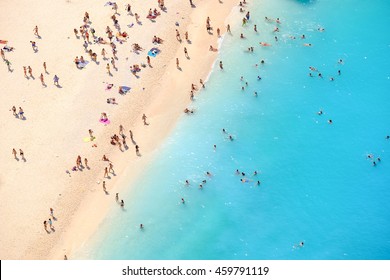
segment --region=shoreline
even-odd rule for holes
[[[218,46],[218,38],[207,34],[205,28],[205,19],[209,15],[214,26],[219,23],[222,35],[225,31],[224,22],[237,4],[230,0],[225,3],[196,3],[196,9],[190,8],[188,3],[168,3],[168,16],[163,14],[161,19],[157,19],[157,24],[167,17],[166,21],[172,23],[176,22],[173,9],[180,9],[185,23],[179,27],[182,38],[187,29],[193,44],[179,43],[174,40],[174,29],[162,24],[162,34],[156,33],[165,40],[161,47],[162,53],[152,62],[154,69],[146,69],[140,74],[141,78],[130,84],[133,90],[124,97],[116,96],[120,104],[115,108],[109,108],[113,113],[108,112],[112,124],[106,127],[96,125],[93,129],[97,137],[98,152],[88,144],[80,145],[78,140],[88,129],[88,123],[97,119],[96,112],[107,111],[107,104],[101,101],[81,100],[79,95],[88,92],[103,92],[100,81],[108,81],[118,85],[128,79],[129,73],[127,65],[130,58],[123,60],[121,49],[129,48],[129,44],[142,40],[131,37],[124,46],[119,46],[118,77],[115,72],[113,77],[107,78],[103,66],[76,73],[70,63],[62,65],[69,73],[61,75],[65,91],[70,82],[73,87],[69,91],[74,90],[73,96],[56,96],[42,99],[50,104],[59,100],[67,104],[81,104],[63,111],[71,116],[75,110],[96,105],[95,113],[81,112],[80,123],[71,128],[57,127],[65,120],[66,116],[56,121],[49,128],[54,130],[54,137],[61,133],[63,143],[59,150],[66,151],[66,156],[57,152],[55,161],[50,157],[41,156],[42,151],[38,150],[31,160],[40,158],[43,163],[35,168],[46,167],[48,161],[54,165],[44,178],[34,178],[31,182],[32,187],[46,188],[42,205],[36,205],[37,195],[32,194],[29,211],[31,216],[23,216],[23,209],[15,210],[19,218],[15,222],[24,222],[32,217],[42,217],[49,207],[53,207],[58,218],[54,225],[56,230],[53,234],[45,235],[39,218],[33,218],[34,223],[25,224],[22,230],[34,233],[27,238],[23,233],[8,240],[2,237],[8,235],[7,231],[14,226],[15,213],[3,213],[2,217],[6,216],[10,222],[8,227],[0,232],[2,247],[14,250],[0,257],[4,259],[61,259],[65,253],[70,257],[96,230],[105,217],[114,200],[114,192],[120,192],[133,184],[143,170],[152,160],[156,151],[175,126],[182,114],[184,107],[191,103],[189,99],[190,86],[193,81],[199,86],[199,79],[208,77],[218,54],[207,50],[210,42]],[[118,148],[109,145],[109,135],[115,134],[120,123],[124,125],[126,135],[129,129],[134,130],[134,138],[140,146],[142,157],[134,156],[131,143],[128,151],[121,153]],[[78,152],[88,158],[92,169],[79,174],[71,173],[71,178],[63,172]],[[104,195],[97,181],[102,181],[103,169],[106,163],[100,160],[102,154],[106,154],[111,160],[118,176],[106,181],[109,195]],[[44,134],[47,127],[44,116],[39,107],[42,101],[31,99],[30,116],[36,107],[40,122],[33,128]],[[203,57],[204,61],[197,61],[196,68],[191,60],[185,60],[182,50],[183,45],[188,48],[190,56],[196,58]],[[72,45],[77,46],[77,52],[72,49],[71,54],[80,54],[80,41],[71,38]],[[180,57],[180,65],[184,70],[176,74],[175,56]],[[150,126],[144,126],[141,122],[142,112],[147,115]],[[154,30],[146,30],[150,32],[139,45],[147,44]],[[134,58],[143,61],[146,54],[142,52],[139,56],[131,54]],[[147,13],[148,7],[137,7],[137,11],[143,9],[140,15]],[[219,9],[217,14],[208,14],[207,10],[215,10],[216,5]],[[24,180],[36,174],[32,165],[29,174]],[[72,36],[70,26],[65,26],[68,38]],[[5,189],[18,183],[5,181]],[[50,111],[48,119],[56,114],[58,108],[54,108],[54,112]],[[105,10],[100,13],[110,13],[99,6],[93,10]],[[8,151],[9,143],[4,143],[3,150]],[[85,82],[94,79],[100,82],[91,84]],[[45,36],[37,43],[44,45]],[[159,79],[154,76],[157,70],[160,74]],[[22,175],[17,168],[15,176]],[[148,84],[145,90],[140,89],[144,84]],[[94,13],[90,12],[93,23]],[[43,183],[39,187],[36,181]],[[88,5],[77,3],[83,7]],[[175,49],[170,52],[167,48]],[[199,44],[206,48],[199,48]],[[55,185],[55,189],[48,189]]]

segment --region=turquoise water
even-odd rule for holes
[[[105,259],[390,259],[390,141],[384,138],[390,134],[390,19],[388,15],[390,3],[384,0],[364,1],[323,1],[263,0],[250,4],[251,18],[248,27],[241,27],[239,15],[232,36],[227,35],[223,43],[220,58],[224,63],[224,72],[216,68],[211,75],[205,90],[198,94],[193,106],[197,110],[193,116],[184,116],[162,147],[156,159],[134,186],[130,186],[124,198],[127,203],[125,212],[116,206],[111,210],[100,229],[79,253],[79,258]],[[272,33],[276,23],[264,22],[264,16],[281,19],[280,32]],[[324,77],[309,77],[309,65],[317,68]],[[370,153],[382,159],[375,168],[367,157]],[[259,47],[259,41],[270,42],[272,47]],[[244,52],[250,45],[255,47],[254,53]],[[198,187],[202,180],[208,180],[202,190]],[[246,173],[245,177],[235,174],[236,169]],[[259,34],[253,31],[254,22],[258,25]],[[266,60],[264,65],[253,66],[262,59]],[[242,40],[237,37],[243,32],[247,38]],[[139,230],[139,223],[144,223],[145,229]],[[318,27],[325,27],[325,32],[318,32]],[[313,47],[304,47],[303,43],[311,43]],[[187,178],[190,182],[189,187],[183,183]],[[228,139],[227,134],[233,135],[233,142]],[[205,171],[212,172],[212,177],[206,176]],[[297,246],[303,240],[304,247]],[[306,40],[299,38],[304,33]],[[222,132],[224,127],[228,134]]]

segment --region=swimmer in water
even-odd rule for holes
[[[330,118],[328,121],[329,124],[332,124],[333,122]]]
[[[240,172],[237,168],[235,173],[238,175],[240,174]]]
[[[232,136],[230,134],[229,136],[229,140],[233,141],[234,140]]]
[[[205,180],[203,180],[202,183],[204,184],[208,181]]]
[[[223,133],[227,133],[225,129],[223,127],[222,131]]]
[[[210,177],[211,176],[213,175],[211,173],[207,171],[206,174],[206,175]]]
[[[256,172],[255,170],[253,175],[256,176],[258,174],[257,171]]]
[[[321,110],[316,114],[321,115],[323,114],[323,111]]]
[[[257,76],[257,80],[261,80],[262,78],[259,76]]]
[[[185,202],[184,198],[181,198],[182,203],[184,204]]]
[[[189,185],[189,181],[187,180],[185,180],[185,184],[188,185]]]
[[[256,184],[259,185],[260,185],[260,181],[258,180]]]

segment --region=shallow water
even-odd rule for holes
[[[232,24],[233,36],[226,35],[219,60],[223,60],[225,71],[220,71],[217,64],[206,86],[198,95],[193,105],[197,112],[191,116],[183,116],[175,129],[163,145],[155,160],[134,186],[130,186],[124,198],[127,203],[125,213],[118,207],[113,207],[99,230],[78,253],[78,258],[106,259],[390,259],[390,194],[389,141],[384,138],[390,134],[390,34],[387,29],[390,24],[389,11],[390,3],[384,0],[366,1],[328,1],[262,0],[250,5],[251,19],[247,27]],[[272,32],[277,25],[264,20],[264,16],[281,19],[280,32]],[[375,168],[367,157],[369,152],[382,158]],[[309,77],[309,66],[316,67],[323,77]],[[271,43],[272,47],[259,47],[259,41]],[[244,51],[250,46],[255,46],[254,54]],[[245,177],[234,174],[236,169],[246,173]],[[263,58],[266,64],[254,67]],[[202,189],[198,188],[202,180],[207,180]],[[239,33],[244,33],[247,38],[240,40]],[[257,24],[258,34],[253,31],[253,24]],[[139,223],[144,223],[145,229],[139,230]],[[183,183],[187,178],[190,182],[189,187]],[[310,43],[313,47],[304,47],[303,43]],[[233,135],[233,142],[228,139],[227,134]],[[205,171],[212,172],[212,177],[206,176]],[[325,28],[324,32],[317,31],[319,27]],[[304,247],[297,246],[303,240]],[[304,33],[306,40],[299,38]],[[253,176],[255,170],[260,174]],[[224,127],[228,134],[222,132]]]

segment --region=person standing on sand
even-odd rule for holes
[[[24,160],[25,159],[23,150],[19,149],[19,153],[22,159]]]
[[[139,155],[139,147],[137,144],[135,147],[136,153],[136,155]]]
[[[227,27],[227,32],[230,33],[231,33],[230,24],[228,24]]]
[[[13,147],[12,154],[14,155],[14,159],[17,159],[17,153],[15,149]]]
[[[119,193],[116,193],[116,194],[115,198],[117,203],[119,200]]]
[[[29,78],[27,76],[27,70],[25,66],[23,66],[24,76],[25,78]]]
[[[188,52],[186,47],[184,47],[184,53],[187,59],[189,59],[189,57]]]
[[[104,178],[108,177],[108,169],[109,168],[105,167],[104,172]]]
[[[59,78],[56,74],[53,79],[54,83],[54,85],[59,86]]]
[[[185,35],[185,39],[188,43],[189,39],[188,30],[187,32],[186,30]]]
[[[109,166],[109,170],[107,170],[113,174],[116,172],[113,170],[113,165],[110,161]]]
[[[46,74],[48,73],[46,65],[46,62],[44,62],[43,65],[44,70]]]
[[[45,231],[47,232],[48,231],[47,228],[47,222],[46,219],[43,223]]]
[[[104,48],[103,48],[101,52],[101,54],[103,57],[103,59],[106,59],[105,54],[106,56],[106,52]]]
[[[94,138],[92,129],[89,129],[88,131],[90,136],[91,142]]]
[[[16,112],[16,108],[14,105],[11,109],[13,113],[14,116],[18,116]]]
[[[106,183],[107,182],[103,181],[103,186],[102,184],[103,190],[106,194],[107,191],[106,190]]]
[[[144,125],[147,125],[146,120],[147,118],[145,114],[143,114],[142,118]]]
[[[88,163],[88,159],[86,158],[84,158],[85,167],[88,168],[89,168]]]
[[[151,61],[149,56],[147,56],[146,59],[147,59],[147,63],[149,66],[150,68],[151,66]]]
[[[121,200],[120,205],[123,209],[124,206],[124,200]]]
[[[27,66],[30,77],[33,77],[32,70],[32,69],[29,65],[28,68]]]
[[[221,60],[219,63],[219,66],[222,71],[223,69],[223,64]]]
[[[200,83],[202,86],[202,88],[206,88],[205,87],[204,83],[202,79],[200,79]]]
[[[50,208],[50,213],[51,217],[53,217],[54,220],[54,212],[53,208]]]
[[[111,75],[110,68],[110,66],[108,62],[106,65],[107,72],[110,76]]]
[[[180,59],[176,58],[176,63],[178,70],[180,68],[179,64],[179,60]]]
[[[123,125],[120,125],[119,128],[119,133],[120,135],[124,135],[123,131],[124,129]]]
[[[51,229],[53,230],[54,229],[51,218],[48,219],[48,220],[50,228]]]

